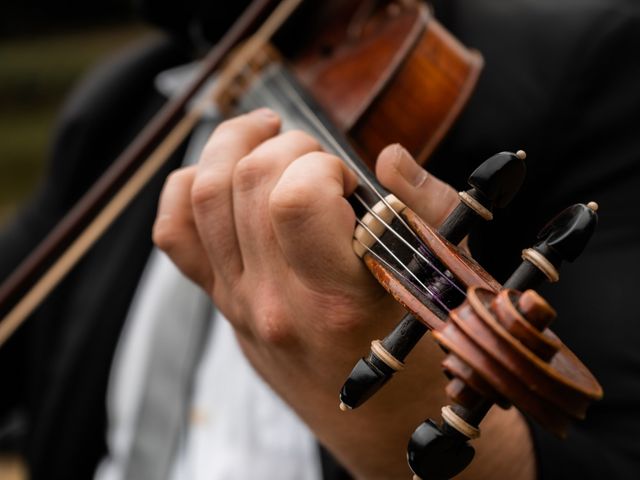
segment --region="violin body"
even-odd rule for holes
[[[339,24],[316,38],[307,49],[290,60],[294,72],[299,81],[324,109],[336,126],[346,133],[361,156],[371,166],[379,152],[390,143],[401,143],[420,163],[424,163],[448,131],[472,93],[483,64],[482,57],[478,52],[465,47],[439,24],[424,4],[417,2],[401,8],[397,5],[381,9],[366,22],[356,39],[346,36],[345,27]]]

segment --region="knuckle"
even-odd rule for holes
[[[299,221],[308,215],[309,211],[315,207],[321,196],[321,186],[313,175],[299,174],[288,175],[285,181],[279,182],[270,194],[268,205],[270,214],[274,220],[280,222]],[[310,153],[300,158],[300,165],[307,164],[311,164],[317,161],[324,161],[328,158],[330,162],[332,157],[317,153]],[[297,169],[298,173],[304,169]]]
[[[191,166],[186,168],[179,168],[171,172],[167,177],[166,183],[168,184],[170,183],[173,185],[181,186],[191,180]]]
[[[158,217],[154,223],[152,231],[152,239],[155,245],[160,249],[168,253],[174,250],[180,243],[181,234],[176,224],[175,217],[168,215],[163,215]]]
[[[216,127],[211,138],[215,138],[219,136],[235,135],[236,132],[241,122],[241,117],[235,117],[223,121]]]
[[[227,119],[218,125],[211,136],[204,149],[207,154],[212,153],[221,145],[225,145],[229,143],[234,143],[246,139],[248,129],[255,132],[262,130],[263,123],[257,120],[255,116],[249,115],[240,115],[233,118]]]
[[[251,190],[261,183],[262,181],[268,173],[269,168],[268,166],[269,162],[264,156],[255,152],[253,152],[244,157],[237,163],[233,173],[233,184],[234,188],[243,191]]]
[[[271,218],[277,222],[284,223],[295,221],[300,221],[305,215],[310,205],[312,204],[310,191],[307,182],[302,180],[288,181],[286,185],[280,185],[276,186],[269,196],[268,207]]]
[[[192,185],[190,194],[191,196],[191,202],[194,208],[198,208],[209,205],[214,201],[219,198],[224,191],[226,182],[223,175],[219,175],[214,171],[208,171],[197,176]]]
[[[318,161],[322,161],[328,164],[332,170],[336,170],[337,171],[341,170],[344,164],[343,160],[338,157],[334,155],[322,153],[318,153],[317,156],[322,158],[318,158]]]
[[[240,127],[240,122],[238,118],[232,118],[219,124],[209,138],[204,147],[200,157],[203,158],[209,158],[217,156],[220,150],[231,144],[234,144],[243,138],[243,131]]]
[[[189,183],[191,180],[191,176],[189,172],[184,169],[178,169],[169,173],[165,180],[160,196],[159,209],[162,211],[167,209],[171,210],[172,205],[169,202],[168,198],[174,198],[178,195],[181,196],[187,192]]]
[[[215,158],[217,155],[219,147],[216,141],[217,137],[214,137],[215,133],[211,135],[205,144],[199,157],[198,163],[202,163],[203,160],[207,160],[211,158]]]
[[[329,172],[341,170],[344,164],[343,160],[335,155],[321,151],[312,151],[300,157],[299,161],[310,167],[318,165],[322,165],[322,171],[325,175]]]
[[[284,310],[278,301],[271,300],[260,306],[260,311],[259,315],[255,320],[255,334],[260,341],[267,345],[275,347],[285,347],[292,343],[294,335],[287,321]]]

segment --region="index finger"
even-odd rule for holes
[[[279,117],[270,109],[259,109],[248,114],[239,116],[224,122],[217,127],[203,151],[191,192],[191,197],[195,223],[216,279],[225,284],[233,283],[243,270],[243,263],[238,244],[233,212],[232,178],[235,164],[260,144],[278,133],[280,126]]]

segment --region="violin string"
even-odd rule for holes
[[[361,171],[359,167],[330,133],[313,113],[301,97],[297,95],[296,105],[305,107],[306,112],[302,112],[307,120],[312,122],[317,129],[319,124],[323,127],[321,133],[326,141],[330,142],[335,149],[339,149],[338,154],[342,155],[349,167],[355,170],[356,175],[365,180],[369,186],[402,223],[406,229],[421,243],[420,239],[404,221],[377,189]],[[428,265],[441,277],[454,288],[466,297],[466,293],[448,276],[418,250],[392,226],[381,218],[364,200],[360,195],[354,192],[354,198],[370,213],[398,238],[408,246],[410,250]],[[439,299],[411,270],[402,260],[398,258],[386,244],[357,218],[358,223],[399,263],[425,290],[445,308],[447,308]],[[246,95],[243,101],[243,107],[249,109],[260,107],[261,103],[251,95]],[[280,100],[263,84],[262,94],[271,97],[270,99],[276,106]],[[278,67],[277,72],[278,76],[288,84],[287,80]],[[407,278],[394,268],[393,270],[401,277]],[[379,254],[375,253],[376,258],[382,259]],[[313,118],[308,117],[308,113],[312,114]],[[384,264],[390,265],[385,260]],[[296,93],[295,89],[290,89]],[[366,248],[371,252],[373,250]]]
[[[353,196],[362,204],[365,209],[381,223],[385,226],[385,228],[396,236],[400,240],[407,245],[412,252],[427,264],[439,275],[445,279],[448,283],[462,294],[466,296],[466,293],[448,276],[435,265],[432,261],[427,258],[401,235],[388,223],[377,214],[355,191]]]
[[[380,262],[386,266],[386,268],[395,272],[396,276],[403,279],[402,273],[398,270],[387,260],[381,256],[371,248],[360,241],[356,239],[360,245],[368,251],[368,253],[374,257]],[[431,294],[431,298],[442,307],[444,311],[448,314],[451,310],[441,299],[439,295],[429,292]]]
[[[322,135],[325,140],[333,147],[336,152],[347,164],[355,174],[359,177],[404,226],[408,232],[420,241],[418,236],[378,190],[344,148],[334,137],[323,122],[319,118],[311,109],[299,93],[290,83],[280,68],[276,68],[276,75],[280,78],[288,96],[294,97],[299,108],[305,117]]]
[[[287,90],[287,95],[292,93],[297,97],[296,105],[302,107],[303,113],[308,120],[323,134],[323,138],[332,145],[332,146],[359,178],[361,178],[401,223],[404,227],[418,242],[422,243],[422,241],[367,177],[362,171],[360,167],[351,157],[329,131],[324,124],[313,111],[299,94],[296,89],[292,87],[280,68],[276,68],[276,73],[284,85]],[[373,215],[380,221],[398,238],[403,241],[406,245],[448,283],[466,297],[466,293],[448,276],[446,275],[407,241],[405,237],[394,228],[386,222],[385,223],[355,191],[354,193],[355,198],[362,204],[365,209]]]
[[[396,276],[402,278],[406,278],[403,274],[390,263],[367,245],[358,239],[354,239],[373,256],[379,261],[384,264],[385,264],[387,268],[395,272]]]
[[[448,312],[449,310],[444,303],[440,300],[438,296],[413,273],[409,267],[401,261],[383,241],[363,222],[359,219],[356,219],[358,224],[364,228],[377,242],[380,245],[390,254],[393,259],[407,271],[414,280],[418,282],[420,286],[436,300]],[[375,256],[380,259],[380,256],[376,254]],[[366,248],[371,252],[372,252],[372,249]],[[386,262],[388,266],[388,262]]]

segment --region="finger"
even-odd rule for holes
[[[300,131],[290,131],[266,141],[237,163],[233,177],[233,192],[234,216],[239,243],[245,269],[255,273],[267,266],[272,273],[282,256],[269,219],[268,204],[269,195],[285,169],[297,158],[311,152],[320,150],[320,145],[312,136]]]
[[[190,199],[190,193],[197,168],[193,166],[174,171],[167,179],[164,186],[160,197],[158,211],[153,228],[153,240],[156,245],[167,254],[180,270],[188,277],[207,291],[211,291],[213,284],[213,277],[204,248],[201,243],[195,224]]]
[[[352,292],[358,291],[358,278],[363,272],[361,264],[351,247],[355,221],[355,214],[345,197],[355,189],[357,182],[353,173],[336,156],[319,152],[308,154],[296,160],[287,168],[271,193],[269,201],[269,211],[276,238],[292,270],[305,281],[317,288],[340,290],[344,288]]]
[[[387,147],[380,153],[376,165],[376,174],[381,183],[421,217],[426,222],[434,227],[438,227],[459,202],[457,193],[451,186],[432,175],[416,163],[412,156],[402,147],[398,143]]]
[[[238,245],[233,212],[232,177],[235,164],[262,142],[277,134],[280,127],[280,121],[276,114],[267,109],[260,109],[224,122],[216,129],[205,147],[199,163],[191,192],[191,196],[196,226],[218,283],[223,282],[228,285],[235,283],[243,269],[242,259]]]

